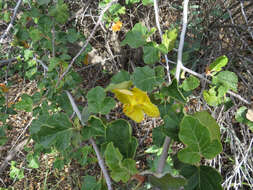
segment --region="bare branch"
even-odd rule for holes
[[[60,82],[63,78],[69,71],[70,69],[73,65],[76,60],[83,52],[86,48],[94,34],[95,34],[96,30],[102,21],[103,16],[106,11],[115,3],[119,0],[114,0],[107,4],[107,5],[101,12],[98,20],[96,24],[88,38],[85,43],[81,49],[72,60],[70,64],[68,66],[64,73],[60,76],[58,81],[57,82],[56,87],[58,86]]]
[[[19,0],[17,3],[15,8],[14,9],[13,15],[9,24],[7,28],[3,34],[0,39],[0,44],[3,43],[4,38],[6,37],[10,30],[13,26],[14,21],[17,13],[18,9],[20,6],[22,2],[22,0]]]
[[[176,77],[177,81],[179,81],[180,76],[180,72],[182,65],[183,67],[182,60],[183,49],[184,43],[185,35],[187,27],[187,20],[188,8],[188,4],[189,0],[184,0],[183,13],[183,20],[182,29],[180,37],[179,47],[178,50],[177,65],[175,77]]]
[[[171,140],[167,135],[166,137],[163,145],[162,152],[162,153],[159,160],[158,165],[156,172],[156,173],[161,174],[163,171],[166,161],[168,157],[168,153],[169,147]]]
[[[96,155],[97,156],[99,165],[102,170],[104,176],[107,184],[108,190],[113,190],[112,185],[112,183],[106,167],[104,161],[96,144],[93,138],[90,138],[89,141],[92,145],[95,151]],[[81,114],[71,94],[67,91],[65,91],[68,96],[69,99],[71,103],[73,109],[82,124],[82,125],[86,125],[85,124],[82,120]]]

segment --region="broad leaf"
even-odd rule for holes
[[[216,75],[213,77],[212,82],[214,85],[219,86],[221,85],[227,88],[227,90],[231,90],[230,89],[236,92],[237,91],[238,79],[237,75],[235,73],[228,71],[224,71],[220,72]]]
[[[106,97],[106,95],[103,88],[99,86],[97,86],[89,91],[87,95],[88,103],[88,108],[89,112],[94,113],[108,114],[113,107],[114,109],[115,104],[116,104],[114,99],[110,97]]]
[[[99,190],[101,188],[101,184],[97,183],[96,177],[87,175],[88,176],[84,176],[83,179],[83,181],[81,190]]]
[[[135,154],[135,149],[136,151],[137,145],[135,139],[132,138],[132,129],[129,123],[125,120],[120,119],[112,122],[107,126],[106,131],[106,141],[109,142],[113,142],[114,146],[118,148],[122,155],[123,153],[124,157],[131,158],[133,158]]]
[[[127,71],[123,70],[121,70],[121,71],[114,75],[111,79],[111,83],[116,84],[121,83],[125,81],[129,81],[130,79],[130,75]]]
[[[179,87],[182,87],[184,91],[189,91],[193,90],[199,86],[200,84],[200,83],[199,79],[191,75],[189,76],[191,77],[189,77],[183,81],[182,85]]]
[[[196,112],[196,113],[192,115],[199,120],[201,124],[208,128],[208,129],[210,133],[211,140],[218,139],[216,140],[220,140],[220,128],[215,119],[206,111],[202,111],[200,112]]]
[[[179,173],[187,179],[187,183],[184,187],[185,190],[221,190],[223,189],[221,185],[222,179],[221,175],[213,168],[208,166],[195,166],[183,163],[178,160],[176,156],[174,157],[173,158],[174,166],[179,172]]]
[[[109,143],[106,148],[105,153],[105,160],[108,167],[110,168],[111,172],[111,176],[113,180],[117,182],[121,181],[126,182],[130,179],[131,176],[137,173],[137,171],[135,165],[135,161],[131,159],[127,159],[123,160],[123,158],[121,154],[118,149],[114,147],[113,143]]]
[[[143,49],[143,59],[146,64],[153,64],[159,61],[160,57],[159,50],[156,43],[154,42],[150,42],[144,46]]]
[[[164,96],[168,96],[182,103],[186,103],[186,99],[182,93],[179,89],[178,87],[178,83],[176,79],[174,79],[170,85],[171,86],[165,87],[164,86],[161,90],[161,92]]]
[[[86,140],[90,139],[92,137],[100,136],[104,136],[105,134],[105,127],[101,119],[97,117],[92,115],[92,117],[91,115],[88,121],[88,125],[83,127],[82,130],[81,134],[82,134],[83,139]]]
[[[58,150],[62,151],[67,148],[70,144],[72,135],[72,129],[73,131],[72,124],[67,115],[62,113],[56,113],[58,114],[50,115],[40,115],[38,119],[33,121],[30,128],[30,132],[35,141],[40,144],[45,148],[50,148],[50,146],[55,145]]]
[[[123,46],[127,44],[132,48],[137,48],[142,46],[146,44],[146,36],[148,31],[147,28],[140,23],[137,23],[132,29],[132,30],[127,33],[125,38],[121,43],[122,47]]]
[[[216,139],[212,140],[211,135],[207,127],[206,127],[199,122],[199,120],[193,117],[189,116],[185,116],[182,121],[180,125],[179,139],[185,144],[187,145],[187,147],[178,153],[178,157],[181,161],[185,163],[194,164],[200,162],[202,156],[208,159],[212,159],[213,158],[222,151],[222,147],[220,142]]]
[[[136,87],[141,89],[141,90],[149,92],[153,90],[155,86],[161,85],[164,80],[164,78],[160,75],[156,75],[156,74],[155,70],[150,68],[151,67],[146,66],[144,67],[137,67],[134,72],[132,76],[132,80],[134,84]]]
[[[228,58],[224,55],[219,57],[215,60],[215,61],[210,64],[209,68],[210,72],[218,72],[222,70],[222,67],[226,66],[228,61]]]
[[[15,107],[17,110],[23,110],[27,112],[31,112],[33,107],[33,102],[32,98],[28,95],[27,94],[23,94],[21,97],[21,101],[16,104]]]

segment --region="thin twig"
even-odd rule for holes
[[[185,35],[187,27],[187,20],[188,8],[188,4],[189,0],[184,0],[183,13],[183,18],[182,29],[180,37],[179,48],[178,48],[177,65],[175,77],[177,80],[178,82],[179,80],[180,76],[180,72],[182,65],[183,67],[182,61],[183,47],[184,45]]]
[[[106,167],[104,161],[96,144],[93,138],[90,138],[89,141],[92,145],[95,151],[96,155],[97,156],[99,165],[102,171],[105,178],[107,184],[108,190],[113,190],[112,185],[112,183]],[[82,119],[81,114],[71,94],[67,91],[65,91],[71,103],[73,109],[83,126],[85,125],[85,124]]]
[[[10,22],[7,28],[3,34],[0,39],[0,43],[3,43],[4,38],[6,37],[10,30],[13,26],[14,21],[17,13],[18,9],[20,6],[22,2],[22,0],[19,0],[17,3],[15,9],[14,7],[14,12]]]
[[[156,25],[158,29],[161,40],[163,40],[162,35],[163,35],[162,32],[159,21],[159,12],[157,2],[157,0],[154,0],[154,7],[155,15]],[[170,70],[169,66],[169,62],[167,54],[164,55],[164,56],[166,64],[167,75],[169,84],[171,83]]]
[[[71,61],[71,62],[68,66],[67,68],[61,76],[60,76],[58,81],[57,82],[56,87],[58,86],[60,82],[63,78],[69,71],[70,69],[73,65],[76,60],[83,52],[86,48],[94,34],[95,34],[96,30],[102,21],[103,16],[106,11],[115,3],[119,0],[114,0],[112,1],[106,5],[106,7],[102,10],[98,20],[96,24],[88,38],[85,43],[81,49]]]

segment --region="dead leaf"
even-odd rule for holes
[[[252,122],[253,122],[253,109],[248,109],[246,116],[246,118]]]

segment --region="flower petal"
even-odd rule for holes
[[[144,111],[143,113],[142,109],[137,106],[132,106],[129,104],[124,104],[123,111],[128,117],[135,121],[139,123],[140,122],[144,119]]]
[[[118,100],[124,104],[131,104],[131,101],[133,94],[130,90],[122,89],[113,89],[112,91],[115,95]]]

